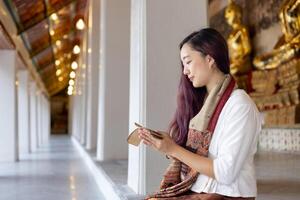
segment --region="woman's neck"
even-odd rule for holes
[[[225,76],[225,74],[219,71],[215,71],[217,72],[213,73],[209,81],[206,86],[207,91],[209,94],[211,90],[218,84],[224,80]]]

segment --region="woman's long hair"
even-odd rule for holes
[[[185,147],[189,126],[189,121],[199,112],[203,105],[205,96],[207,92],[205,86],[198,88],[194,88],[192,84],[189,80],[187,76],[182,73],[178,89],[177,102],[177,108],[173,119],[170,124],[169,129],[170,134],[177,144]],[[209,55],[214,58],[216,64],[220,71],[227,75],[230,71],[229,64],[230,66],[228,51],[228,47],[226,41],[219,32],[214,29],[210,28],[206,28],[199,31],[194,32],[189,35],[179,44],[180,51],[184,44],[189,44],[191,48],[197,51],[204,56]],[[184,67],[181,61],[182,71]]]

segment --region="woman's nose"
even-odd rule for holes
[[[184,66],[183,73],[184,75],[188,75],[189,73],[189,71],[186,66]]]

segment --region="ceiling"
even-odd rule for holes
[[[76,45],[80,45],[83,38],[83,31],[76,29],[76,22],[80,19],[86,20],[87,0],[3,0],[17,28],[17,33],[21,38],[33,64],[42,79],[49,94],[52,96],[63,90],[67,87],[69,80],[69,75],[71,71],[71,62],[77,60],[79,54],[73,54],[73,47]]]

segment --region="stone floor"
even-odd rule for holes
[[[295,154],[279,153],[273,153],[261,152],[255,158],[257,178],[258,190],[258,196],[257,200],[300,200],[300,155]]]
[[[100,200],[104,198],[98,189],[93,177],[71,142],[70,138],[65,136],[55,136],[51,138],[50,143],[41,147],[33,154],[22,156],[20,162],[14,163],[0,163],[0,200]]]
[[[50,143],[39,148],[37,152],[29,155],[25,155],[21,157],[21,162],[13,163],[0,163],[0,200],[76,200],[100,200],[105,198],[98,189],[93,176],[76,150],[69,137],[53,136]],[[300,154],[294,154],[259,152],[255,158],[258,188],[258,196],[257,200],[300,200]],[[96,166],[100,168],[114,183],[116,190],[128,199],[133,200],[141,199],[141,196],[136,195],[126,184],[127,180],[127,160],[112,160],[114,161],[95,162]],[[86,151],[88,156],[95,157],[95,152],[91,151]]]
[[[255,159],[257,178],[258,191],[258,195],[257,200],[300,200],[300,155],[294,154],[261,152],[256,155]],[[115,160],[101,163],[100,166],[109,176],[114,182],[121,186],[126,184],[127,178],[127,173],[121,173],[123,172],[127,172],[127,160]]]

